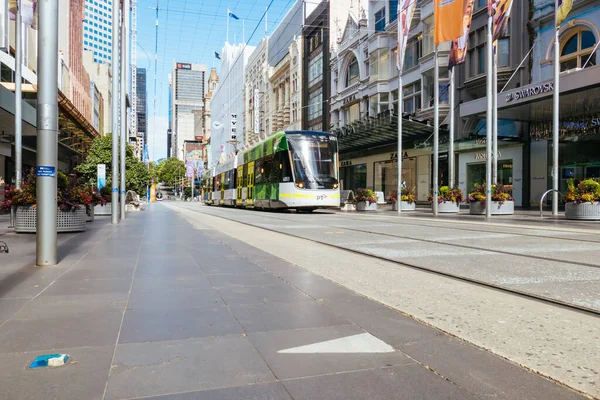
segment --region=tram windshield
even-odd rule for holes
[[[292,156],[294,177],[297,186],[301,188],[314,189],[334,189],[338,187],[337,150],[337,141],[333,141],[327,136],[319,136],[299,134],[287,135],[287,137]]]

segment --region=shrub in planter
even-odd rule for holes
[[[573,179],[567,180],[567,192],[564,198],[566,203],[565,207],[567,219],[600,220],[600,179],[589,179],[581,181],[576,186]]]
[[[60,224],[61,231],[69,231],[69,223],[73,220],[73,231],[85,230],[85,207],[90,205],[92,198],[91,194],[87,192],[85,188],[78,183],[75,177],[68,178],[63,173],[58,172],[56,177],[57,181],[57,207],[59,213],[77,213],[77,218],[71,215],[58,217],[58,224]],[[36,178],[32,170],[25,181],[21,184],[21,188],[17,190],[11,186],[5,193],[5,198],[0,207],[5,210],[16,208],[17,213],[16,226],[16,231],[35,231],[35,219],[31,211],[36,209]],[[29,225],[26,227],[19,228],[19,221],[24,221]],[[83,214],[83,229],[81,226],[81,218],[78,214]],[[19,214],[26,215],[29,217],[19,218]]]
[[[514,214],[514,199],[502,183],[492,186],[492,193],[491,198],[492,202],[491,209],[491,213],[496,215],[503,214]],[[475,184],[473,190],[469,195],[467,201],[470,205],[470,214],[485,214],[486,210],[486,187],[485,183],[483,185]]]
[[[375,210],[377,209],[377,202],[378,198],[372,190],[366,189],[358,189],[355,194],[354,199],[358,211]]]
[[[414,210],[416,205],[416,192],[414,187],[412,188],[404,187],[401,191],[401,197],[400,202],[401,206],[401,210]],[[396,189],[387,196],[387,200],[391,201],[393,205],[393,209],[397,211],[398,201],[398,194]]]
[[[442,186],[439,190],[437,199],[438,205],[438,212],[443,213],[455,213],[459,211],[460,203],[464,201],[463,193],[459,187],[450,188],[447,186]],[[433,203],[434,199],[433,194],[428,197],[429,202]]]

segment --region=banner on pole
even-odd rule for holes
[[[410,30],[411,23],[416,6],[416,0],[400,0],[400,4],[398,8],[398,41],[397,64],[397,68],[401,73],[403,69],[407,41]]]
[[[464,0],[435,0],[434,5],[435,31],[435,45],[439,44],[443,42],[451,41],[460,37],[463,31],[461,21],[463,17],[464,7],[463,8]]]
[[[21,0],[21,19],[23,23],[30,26],[34,29],[37,29],[38,11],[38,0]],[[17,0],[9,0],[9,15],[11,20],[16,20],[17,8]]]
[[[465,62],[467,50],[468,41],[472,19],[474,4],[474,0],[464,0],[464,6],[462,24],[462,36],[452,41],[451,48],[449,55],[449,62],[448,67],[450,71],[455,66]]]
[[[500,38],[504,32],[508,23],[511,9],[513,4],[513,0],[488,0],[488,12],[493,18],[493,43]]]
[[[194,176],[194,161],[187,161],[186,164],[186,177],[189,178],[193,178]]]
[[[566,18],[570,12],[572,8],[573,4],[573,0],[556,0],[556,25],[558,28],[561,24]]]
[[[104,164],[98,164],[97,167],[97,187],[99,191],[104,187],[106,186],[106,165]]]
[[[254,91],[253,106],[253,110],[254,126],[253,133],[257,136],[260,132],[260,93],[259,89],[255,89]]]

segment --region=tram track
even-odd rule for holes
[[[534,300],[575,311],[595,316],[600,316],[600,310],[519,289],[500,285],[471,277],[440,270],[406,261],[401,261],[381,255],[367,253],[352,248],[318,239],[308,237],[274,228],[263,226],[259,223],[242,220],[231,215],[241,210],[218,209],[225,211],[228,215],[220,215],[211,211],[206,213],[194,208],[180,207],[184,209],[202,214],[204,213],[217,218],[242,224],[250,227],[257,228],[299,239],[305,240],[376,259],[393,263],[402,266],[476,285]],[[526,258],[580,266],[587,268],[600,268],[598,265],[584,263],[572,262],[545,257],[495,250],[486,249],[479,247],[443,242],[427,239],[415,238],[399,235],[383,233],[336,225],[325,224],[321,223],[325,227],[365,234],[377,235],[426,243],[487,252]],[[267,219],[298,224],[297,220],[261,213]],[[550,239],[557,239],[556,237],[537,235],[525,235],[527,236],[544,237]],[[415,224],[417,226],[440,228],[435,226]],[[349,218],[354,220],[365,221],[359,218]]]

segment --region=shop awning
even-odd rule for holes
[[[361,149],[366,149],[398,143],[397,141],[398,117],[391,110],[387,110],[374,117],[365,117],[338,129],[331,130],[331,133],[338,137],[339,149],[340,153],[348,152]],[[429,143],[434,131],[433,126],[415,120],[408,117],[404,117],[402,126],[403,144],[406,148],[426,147]],[[440,129],[440,135],[443,133]]]

